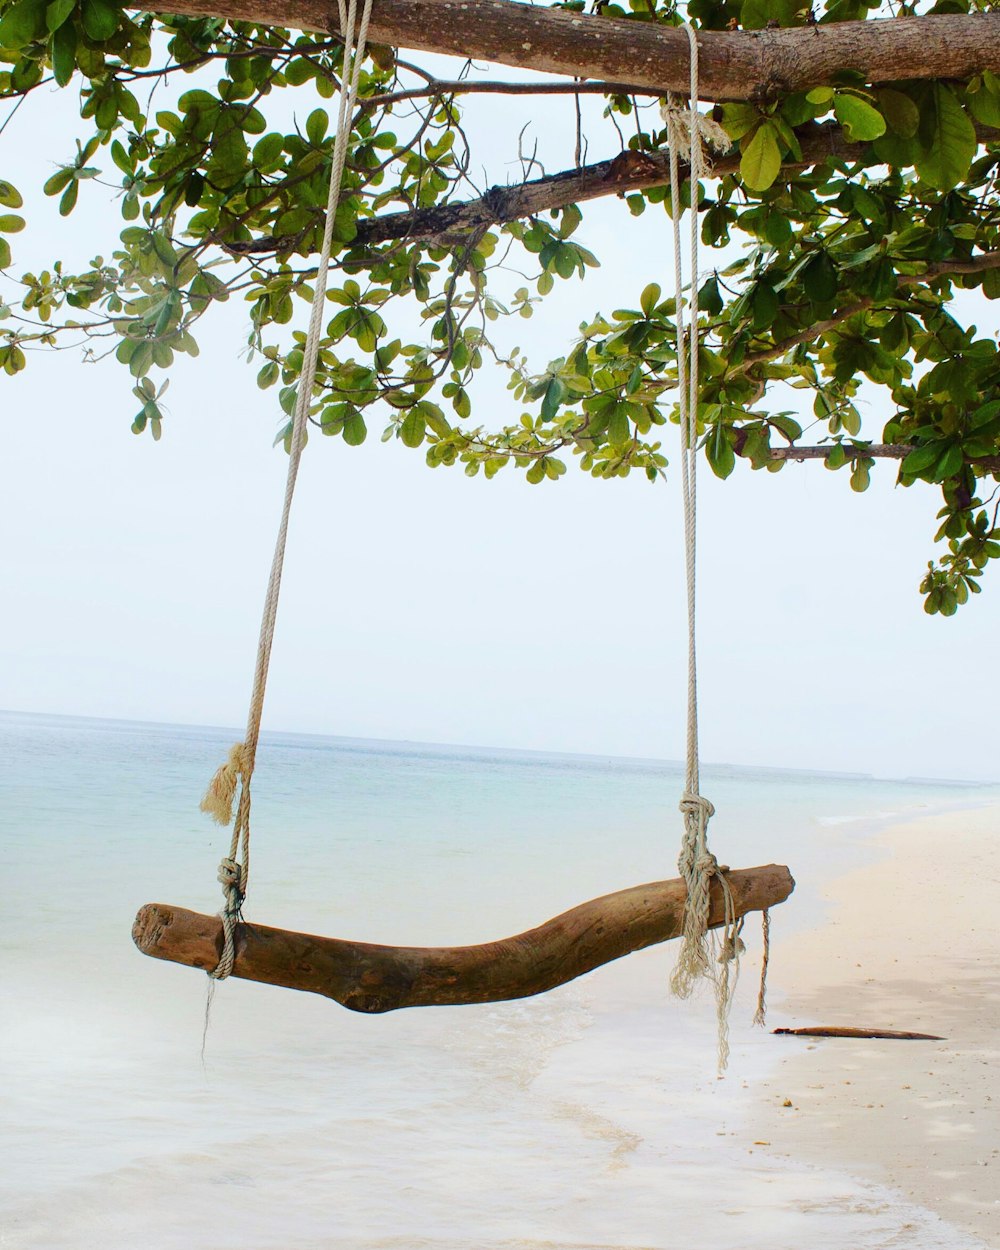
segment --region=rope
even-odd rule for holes
[[[766,1005],[767,974],[770,956],[770,920],[769,909],[765,908],[762,913],[762,939],[763,947],[762,954],[761,973],[756,1010],[753,1019],[753,1025],[764,1028],[766,1021]]]
[[[710,978],[715,988],[718,1023],[718,1058],[720,1071],[725,1068],[729,1057],[728,1018],[739,969],[740,942],[731,891],[725,873],[707,846],[707,827],[715,807],[700,792],[698,729],[696,610],[697,439],[699,387],[698,332],[698,218],[695,197],[706,162],[705,143],[728,148],[729,140],[714,123],[699,114],[699,48],[694,30],[685,24],[690,50],[689,107],[684,111],[674,97],[668,97],[663,109],[668,138],[674,258],[679,413],[681,436],[681,473],[684,520],[687,609],[687,737],[685,787],[680,803],[684,826],[678,868],[687,888],[681,951],[671,979],[671,989],[678,997],[687,998],[700,978]],[[685,330],[679,153],[687,143],[691,192],[690,245],[692,274],[689,299],[689,329]],[[711,879],[716,878],[722,887],[725,911],[721,954],[713,961],[708,936]]]
[[[305,444],[309,409],[316,375],[334,227],[365,51],[373,0],[364,0],[356,42],[357,0],[338,0],[341,31],[344,39],[344,65],[337,123],[322,245],[313,296],[303,364],[292,423],[284,500],[261,622],[253,686],[244,740],[231,749],[227,762],[215,773],[200,807],[222,825],[230,824],[237,787],[239,794],[229,854],[221,860],[218,873],[225,900],[223,911],[224,945],[219,964],[208,976],[220,981],[231,974],[235,958],[235,933],[249,881],[251,782],[255,764],[270,657],[274,635],[290,511],[301,455]]]

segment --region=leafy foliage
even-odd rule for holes
[[[801,404],[789,412],[790,388],[808,394],[829,470],[846,469],[852,490],[864,491],[877,458],[895,455],[902,486],[927,483],[941,489],[940,558],[921,583],[927,611],[951,614],[978,589],[982,570],[1000,551],[995,500],[1000,479],[1000,363],[996,339],[961,321],[954,297],[965,290],[1000,299],[1000,80],[987,71],[968,81],[900,82],[874,88],[852,76],[810,90],[715,107],[737,154],[685,197],[696,205],[706,246],[742,245],[738,259],[721,265],[700,287],[702,392],[698,414],[705,456],[721,478],[741,463],[776,472],[802,441]],[[30,350],[68,341],[118,357],[140,404],[132,429],[161,437],[163,380],[177,353],[196,354],[198,321],[230,297],[246,301],[259,386],[276,388],[283,419],[276,442],[287,440],[303,356],[303,335],[292,328],[310,295],[333,143],[332,105],[343,63],[340,43],[256,23],[128,13],[108,0],[0,0],[0,98],[15,106],[49,83],[74,90],[91,131],[43,186],[66,218],[98,178],[118,181],[123,226],[110,254],[71,274],[59,260],[38,274],[14,271],[14,244],[25,224],[19,188],[0,179],[0,261],[8,296],[0,302],[0,366],[9,375],[26,368]],[[424,450],[428,462],[490,477],[512,463],[532,482],[559,479],[570,456],[595,477],[660,476],[667,466],[659,432],[673,418],[677,374],[674,301],[650,283],[634,303],[581,325],[563,356],[540,367],[496,341],[497,322],[528,317],[557,284],[581,280],[598,260],[577,238],[584,217],[573,202],[543,214],[451,229],[447,211],[462,199],[470,162],[457,90],[401,99],[422,77],[377,46],[366,61],[335,235],[337,267],[310,416],[318,432],[357,447],[376,422],[383,438]],[[689,0],[687,17],[709,31],[838,22],[869,16],[866,0],[832,0],[812,11],[795,0]],[[489,363],[504,368],[519,416],[500,430],[475,423],[475,375]],[[656,153],[666,142],[658,112],[631,96],[608,93],[607,124],[630,118],[629,152]],[[597,12],[637,21],[677,23],[675,7],[631,0],[628,7],[598,1]],[[279,127],[271,104],[290,88],[318,100],[299,127]],[[886,417],[879,431],[862,430],[861,389],[874,388]],[[663,186],[629,192],[632,215],[669,204]],[[515,263],[528,277],[511,297],[496,275]],[[438,230],[416,231],[414,214],[440,210]],[[941,0],[932,11],[968,12],[968,0]],[[819,135],[829,140],[820,160],[802,153]],[[398,333],[416,307],[423,334]]]

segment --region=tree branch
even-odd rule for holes
[[[366,97],[359,101],[359,107],[366,110],[375,107],[382,107],[406,100],[455,95],[483,94],[524,95],[571,95],[588,94],[656,96],[658,92],[648,87],[638,87],[632,84],[603,82],[511,82],[499,80],[477,80],[473,79],[441,80],[431,78],[423,87],[405,89]]]
[[[629,82],[661,91],[687,92],[689,77],[689,46],[685,32],[677,27],[514,3],[509,0],[376,0],[369,36],[373,42],[579,78]],[[986,69],[1000,72],[1000,12],[837,22],[782,29],[699,32],[700,76],[703,98],[711,100],[758,99],[828,83],[844,73],[855,73],[868,83],[940,79],[965,79]],[[336,8],[325,0],[172,0],[163,13],[215,17],[339,35]]]
[[[628,149],[615,158],[511,186],[494,187],[478,198],[359,220],[352,250],[398,239],[410,241],[431,240],[443,244],[455,244],[465,232],[541,214],[571,204],[669,184],[668,158],[665,152],[635,152]],[[844,161],[857,161],[867,156],[871,144],[847,141],[840,126],[833,122],[803,126],[797,133],[804,159],[786,164],[787,170],[806,168],[830,157]],[[228,251],[239,254],[259,254],[291,249],[296,240],[269,236],[246,243],[226,244]],[[717,156],[712,164],[715,175],[737,171],[741,156],[735,151]],[[682,179],[688,176],[688,166],[681,161],[680,170]]]
[[[522,934],[481,945],[431,948],[387,946],[309,935],[244,923],[237,924],[234,976],[324,995],[358,1012],[379,1013],[406,1007],[479,1003],[515,999],[542,993],[627,954],[681,935],[686,895],[685,882],[675,879],[634,887],[588,901]],[[222,920],[161,904],[148,904],[138,911],[132,937],[143,954],[207,970],[217,967],[222,946]],[[775,906],[790,896],[795,884],[786,866],[769,865],[746,870],[725,870],[735,916]],[[719,881],[713,877],[710,889],[709,927],[720,927],[726,919],[726,901]]]
[[[852,444],[838,444],[801,446],[793,445],[783,448],[772,448],[769,452],[769,459],[776,461],[786,461],[803,462],[807,460],[827,460],[836,446],[843,446],[849,460],[860,457],[902,460],[916,448],[908,444],[865,444],[856,442]],[[975,458],[970,461],[976,468],[988,473],[1000,472],[1000,456]]]

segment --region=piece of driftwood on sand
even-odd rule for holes
[[[527,997],[541,993],[625,955],[681,935],[686,892],[683,880],[675,879],[631,887],[584,903],[522,934],[481,945],[454,947],[411,947],[387,946],[305,934],[248,923],[237,925],[235,977],[321,994],[361,1013],[379,1013],[405,1007],[480,1003]],[[221,918],[153,902],[140,909],[133,927],[133,939],[142,953],[208,971],[217,966],[222,948]],[[790,896],[795,884],[786,866],[770,865],[726,872],[737,916],[775,906]],[[717,928],[725,922],[723,889],[716,879],[712,882],[710,925]]]
[[[890,1040],[930,1040],[941,1041],[946,1039],[941,1036],[917,1032],[882,1029],[828,1026],[812,1026],[796,1028],[774,1028],[773,1034],[825,1038],[883,1039]]]

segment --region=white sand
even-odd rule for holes
[[[886,857],[832,883],[827,893],[830,913],[823,926],[778,948],[772,977],[770,1025],[882,1027],[944,1035],[945,1042],[775,1038],[788,1052],[775,1076],[762,1084],[751,1131],[772,1155],[837,1167],[890,1187],[993,1246],[1000,1243],[1000,807],[933,817],[893,828],[879,838]]]

